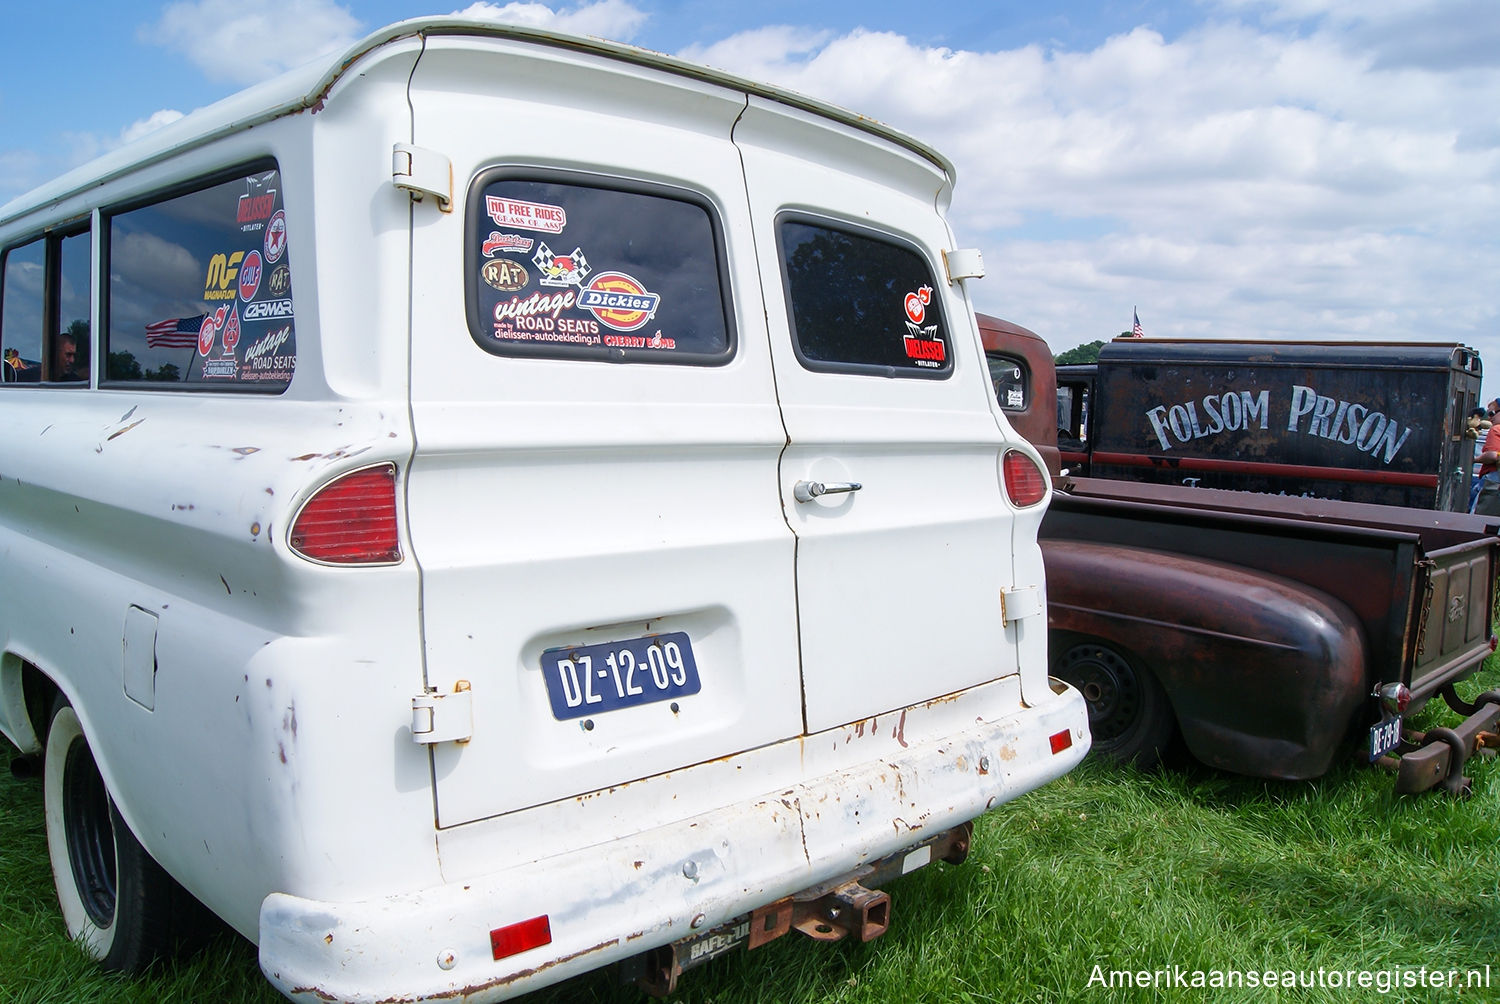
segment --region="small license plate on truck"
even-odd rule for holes
[[[699,693],[701,684],[688,634],[677,632],[579,647],[548,650],[542,654],[541,664],[554,719],[567,720]]]
[[[1398,715],[1391,718],[1386,718],[1376,725],[1371,727],[1369,737],[1369,759],[1372,761],[1396,749],[1401,744],[1401,733],[1402,717]]]

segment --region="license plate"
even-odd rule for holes
[[[1400,715],[1384,720],[1370,729],[1370,747],[1369,760],[1374,760],[1396,749],[1401,744],[1401,731],[1402,719]]]
[[[548,650],[542,654],[541,665],[554,719],[568,720],[695,694],[702,688],[688,635],[678,632],[592,645]]]

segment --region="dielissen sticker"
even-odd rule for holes
[[[926,310],[931,301],[933,291],[931,287],[924,285],[914,292],[907,294],[903,300],[908,332],[904,337],[905,354],[920,367],[935,368],[941,366],[946,358],[945,344],[937,334],[937,325],[924,325]]]
[[[497,226],[538,230],[549,233],[559,233],[566,227],[566,211],[559,206],[509,199],[496,196],[486,196],[486,211]]]

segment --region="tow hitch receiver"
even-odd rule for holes
[[[650,996],[665,997],[676,989],[681,973],[741,947],[756,949],[795,929],[818,941],[834,942],[851,934],[868,943],[886,932],[890,921],[890,897],[875,887],[923,866],[935,858],[957,865],[967,859],[972,833],[972,823],[965,823],[937,836],[840,877],[763,906],[712,929],[644,953],[620,963],[621,982],[634,983]]]
[[[1454,711],[1468,717],[1455,728],[1440,727],[1423,732],[1405,732],[1400,757],[1382,757],[1376,763],[1397,773],[1395,789],[1399,793],[1417,793],[1440,785],[1448,794],[1466,798],[1470,792],[1470,780],[1463,772],[1466,762],[1479,749],[1500,746],[1495,732],[1500,719],[1500,689],[1479,694],[1472,703],[1459,699],[1450,683],[1439,691]]]

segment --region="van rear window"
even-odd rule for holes
[[[288,387],[297,364],[290,260],[279,170],[258,170],[187,193],[109,216],[107,222],[107,334],[105,384],[151,382],[157,388],[278,392]]]
[[[465,275],[471,336],[483,349],[498,355],[532,355],[655,363],[722,363],[731,356],[733,344],[721,240],[715,218],[706,205],[666,190],[625,190],[559,180],[506,177],[491,173],[473,185],[468,207]]]
[[[925,259],[916,251],[887,237],[793,217],[782,217],[778,231],[782,267],[789,303],[794,344],[799,359],[808,369],[915,377],[946,377],[952,370],[951,346],[933,276]]]

